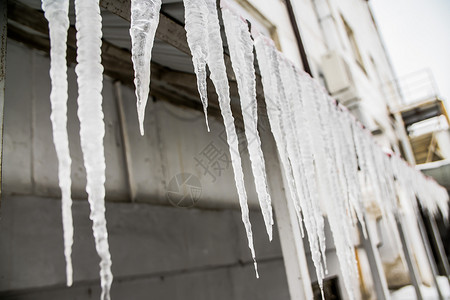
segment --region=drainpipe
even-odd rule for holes
[[[296,39],[301,58],[304,71],[310,75],[312,77],[313,77],[306,53],[300,33],[299,29],[294,12],[293,11],[292,5],[290,0],[285,0],[285,2],[287,9],[292,28]]]

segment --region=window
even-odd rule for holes
[[[343,22],[348,39],[354,56],[357,63],[365,73],[366,73],[361,54],[355,38],[354,33],[352,29],[342,15],[341,14],[341,18]]]
[[[274,42],[276,47],[281,51],[281,47],[279,39],[277,32],[276,26],[269,21],[258,9],[247,0],[234,0],[227,3],[232,7],[252,24],[252,26],[256,26],[259,31],[263,34],[271,38]]]

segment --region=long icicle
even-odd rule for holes
[[[216,89],[218,96],[219,104],[224,122],[227,137],[227,141],[229,145],[231,158],[241,210],[242,218],[245,227],[248,240],[248,245],[250,249],[254,264],[256,275],[259,278],[253,242],[253,235],[249,216],[249,212],[247,200],[247,196],[244,184],[244,177],[242,169],[241,160],[238,145],[238,138],[234,123],[234,118],[232,114],[228,80],[225,65],[223,53],[223,46],[220,32],[220,28],[216,4],[216,0],[206,0],[206,5],[208,9],[208,66],[211,72],[210,77]]]
[[[325,271],[327,274],[326,252],[325,229],[324,219],[320,204],[320,196],[318,187],[316,169],[314,163],[314,150],[312,141],[315,137],[311,136],[310,123],[311,116],[307,112],[306,106],[307,90],[302,86],[301,73],[289,60],[289,64],[292,71],[293,85],[295,86],[294,93],[296,96],[292,104],[295,109],[292,112],[297,129],[297,139],[301,153],[301,160],[303,164],[305,175],[305,180],[308,187],[309,194],[306,200],[308,205],[313,213],[312,220],[315,224],[317,237]]]
[[[256,87],[256,79],[254,66],[253,45],[247,23],[225,7],[222,10],[222,14],[233,68],[237,80],[241,106],[249,152],[255,185],[269,240],[272,240],[272,231],[273,219],[271,201],[270,195],[268,191],[264,158],[261,148],[261,143],[257,128],[258,115],[257,112]]]
[[[203,107],[205,118],[205,120],[208,132],[210,131],[207,115],[208,100],[207,91],[207,84],[206,80],[207,76],[206,68],[208,52],[208,45],[207,47],[208,39],[208,11],[206,5],[205,0],[183,0],[185,11],[185,27],[188,44],[192,55],[192,59],[197,81],[197,87]]]
[[[215,87],[218,98],[219,105],[223,119],[229,147],[231,159],[241,210],[242,220],[244,224],[249,246],[254,264],[256,276],[259,277],[255,255],[252,230],[249,215],[249,210],[247,200],[247,196],[244,183],[244,178],[238,144],[238,138],[234,123],[234,118],[232,114],[228,80],[223,53],[223,45],[220,32],[220,28],[217,9],[215,0],[201,0],[197,1],[198,7],[189,5],[191,0],[184,0],[186,12],[186,24],[193,24],[206,21],[206,40],[188,39],[191,50],[200,47],[202,53],[206,53],[207,64],[211,72],[210,77]],[[196,9],[196,13],[189,10]],[[187,29],[185,30],[192,30],[195,28]]]
[[[300,135],[299,131],[306,120],[299,118],[301,113],[301,93],[298,85],[296,73],[291,62],[286,59],[282,54],[277,51],[280,78],[279,79],[284,101],[279,105],[282,109],[282,119],[285,120],[286,135],[286,139],[291,141],[288,144],[288,151],[294,170],[294,178],[303,185],[304,195],[300,199],[300,205],[303,212],[303,218],[308,235],[312,259],[316,268],[319,286],[322,290],[322,285],[325,274],[325,243],[320,243],[325,237],[323,216],[319,206],[317,195],[317,190],[313,171],[312,158],[308,156],[308,141],[304,138],[300,144]]]
[[[80,121],[80,139],[87,176],[87,184],[86,189],[91,210],[90,217],[93,223],[93,230],[97,252],[101,260],[100,265],[100,276],[102,291],[101,300],[110,300],[110,290],[113,278],[111,271],[111,256],[109,251],[108,236],[105,215],[105,161],[103,140],[105,132],[102,107],[103,68],[101,64],[102,26],[99,4],[99,0],[75,0],[77,39],[77,65],[75,69],[78,79],[79,94],[78,99],[78,117]]]
[[[131,47],[133,65],[135,72],[135,77],[134,81],[136,89],[138,121],[141,135],[144,135],[144,128],[145,110],[148,98],[150,87],[151,57],[155,34],[159,21],[159,14],[161,6],[161,0],[131,0],[131,16],[130,33],[132,44],[132,49]]]
[[[64,252],[66,263],[66,282],[67,286],[71,286],[73,282],[73,272],[71,255],[73,242],[73,231],[71,187],[71,161],[67,128],[67,110],[68,90],[67,73],[66,50],[67,32],[70,24],[68,16],[69,4],[69,0],[42,0],[42,7],[49,24],[51,66],[50,71],[52,86],[50,97],[52,111],[51,115],[51,119],[53,130],[53,138],[56,152],[58,159],[58,172],[59,184],[62,196],[62,221],[64,236]]]

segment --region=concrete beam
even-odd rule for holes
[[[196,78],[194,74],[186,73],[172,70],[158,64],[152,62],[151,69],[152,80],[151,81],[151,94],[156,98],[171,102],[173,104],[203,111],[202,105],[199,100],[196,88]],[[28,28],[43,35],[37,35],[16,26],[10,25],[8,31],[8,36],[13,39],[43,51],[49,52],[48,24],[42,12],[31,8],[21,3],[14,1],[8,1],[8,18],[16,23]],[[120,48],[104,40],[102,46],[102,62],[105,74],[124,83],[126,85],[134,88],[134,73],[131,58],[131,53],[125,49]],[[67,59],[69,63],[76,63],[76,29],[72,25],[68,31],[67,45],[68,47]],[[217,117],[221,116],[217,101],[217,97],[213,89],[209,89],[208,97],[211,100],[208,109],[209,115]],[[230,92],[232,97],[238,97],[236,84],[231,84]]]

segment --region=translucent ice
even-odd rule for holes
[[[288,183],[291,196],[300,224],[302,223],[301,211],[303,214],[303,218],[308,234],[313,262],[314,262],[319,283],[321,285],[324,274],[320,248],[323,232],[319,234],[320,227],[323,231],[323,221],[319,207],[312,203],[312,183],[315,179],[307,180],[304,171],[306,161],[313,161],[308,156],[306,148],[302,150],[299,146],[297,129],[299,129],[295,115],[301,112],[296,105],[300,100],[295,85],[295,73],[290,63],[284,60],[275,48],[270,40],[261,35],[254,33],[257,58],[261,73],[267,109],[271,129],[275,139],[283,168]],[[308,172],[311,172],[310,164],[308,164]]]
[[[264,219],[267,232],[270,240],[272,240],[272,229],[273,221],[271,201],[270,195],[268,191],[264,159],[261,147],[260,138],[257,129],[258,116],[257,113],[256,88],[256,79],[254,66],[253,45],[247,23],[227,8],[222,8],[222,12],[232,65],[237,80],[241,106],[249,152],[256,190]]]
[[[151,56],[156,31],[159,21],[159,13],[161,6],[161,0],[131,0],[131,22],[130,33],[132,44],[132,49],[131,47],[133,65],[135,72],[135,77],[134,81],[136,89],[138,119],[141,135],[144,135],[144,122],[146,105],[148,98],[150,86]]]
[[[183,0],[185,11],[185,28],[189,47],[191,51],[194,68],[197,80],[197,85],[201,100],[202,101],[206,124],[208,132],[210,131],[207,116],[208,99],[207,94],[207,84],[206,80],[207,76],[206,68],[208,56],[208,16],[209,12],[206,6],[205,0]]]
[[[69,0],[42,0],[42,7],[49,24],[51,66],[50,71],[52,86],[50,97],[52,111],[51,116],[53,131],[53,138],[58,159],[58,172],[59,184],[62,196],[62,213],[64,237],[64,253],[66,261],[66,278],[68,287],[72,285],[73,278],[72,262],[71,258],[73,239],[73,224],[71,208],[72,207],[71,188],[71,159],[69,149],[69,144],[67,130],[67,106],[68,92],[67,73],[66,50],[67,31],[69,27],[69,20],[68,16],[69,4]]]
[[[300,205],[303,212],[303,219],[308,235],[312,257],[318,273],[318,279],[319,285],[322,285],[322,280],[324,276],[325,248],[325,243],[324,222],[322,212],[320,209],[312,153],[310,147],[310,140],[307,132],[305,132],[305,126],[308,121],[304,114],[303,100],[301,96],[301,86],[299,83],[299,75],[291,63],[279,51],[277,54],[280,73],[281,85],[283,89],[285,103],[280,103],[282,110],[282,116],[286,129],[285,134],[288,141],[288,151],[291,162],[294,167],[294,178],[296,178],[296,182],[300,182],[304,191],[303,197],[300,197]]]
[[[240,155],[238,145],[238,138],[231,109],[228,79],[223,54],[223,45],[220,32],[220,28],[217,9],[215,0],[206,0],[194,1],[195,4],[189,0],[184,0],[186,21],[188,34],[198,35],[196,30],[200,30],[199,23],[203,24],[205,30],[202,30],[203,37],[191,36],[188,40],[192,53],[204,53],[210,72],[210,77],[215,87],[218,98],[220,108],[223,119],[229,147],[231,159],[241,210],[242,218],[248,239],[248,243],[254,263],[256,275],[259,278],[257,267],[253,242],[253,235],[249,216],[249,212]],[[198,82],[204,81],[201,73]],[[194,67],[196,62],[194,58]],[[191,25],[192,29],[188,29]]]
[[[105,215],[105,190],[104,186],[105,180],[105,161],[103,141],[105,130],[102,107],[103,68],[101,64],[102,26],[99,4],[99,0],[75,0],[77,39],[77,65],[75,69],[78,77],[78,117],[80,121],[80,139],[87,176],[87,185],[86,189],[91,210],[90,217],[93,223],[93,230],[97,252],[101,260],[100,265],[100,275],[102,291],[101,300],[110,300],[110,290],[113,278],[111,271],[111,258],[109,250],[108,237]]]

